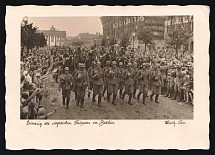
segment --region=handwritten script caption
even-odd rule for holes
[[[174,125],[174,127],[177,125],[185,125],[187,123],[181,120],[176,121],[174,120],[170,120],[172,121],[168,120],[163,122],[168,125]]]
[[[49,121],[51,122],[45,121],[47,122],[42,122],[35,120],[27,120],[26,125],[34,125],[42,127],[42,126],[46,126],[53,125],[57,127],[61,126],[62,125],[74,125],[78,126],[77,125],[81,126],[90,125],[96,125],[100,127],[106,125],[114,125],[115,123],[114,121],[110,120],[106,120],[90,121],[83,121],[79,120],[71,121],[55,121],[53,122]]]

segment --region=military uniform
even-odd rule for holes
[[[89,67],[88,71],[90,84],[89,90],[92,90],[93,88],[93,84],[92,71],[95,67],[94,64],[95,66],[95,61],[93,61],[93,66]],[[88,99],[90,96],[90,92],[88,92]]]
[[[104,96],[106,89],[107,91],[108,84],[107,83],[108,77],[109,63],[111,62],[107,61],[106,64],[107,65],[103,68],[104,72],[104,78],[103,76],[104,81],[103,79],[104,83],[103,96]]]
[[[69,104],[71,91],[73,80],[73,78],[71,74],[62,74],[60,77],[59,89],[60,88],[62,88],[62,93],[63,105],[65,105],[65,100],[67,97],[66,103],[66,107],[69,108]],[[65,71],[69,71],[69,68],[67,67],[65,67]]]
[[[152,90],[152,94],[150,95],[150,99],[152,102],[152,97],[156,94],[155,98],[155,102],[158,103],[159,103],[158,101],[158,97],[161,92],[161,86],[163,85],[163,81],[162,76],[160,72],[161,71],[159,71],[156,69],[160,67],[156,65],[154,68],[154,69],[151,73],[151,78],[150,76],[151,80]]]
[[[124,91],[122,96],[122,100],[124,100],[124,96],[127,94],[129,95],[129,99],[128,103],[131,104],[132,104],[131,101],[133,93],[134,87],[134,73],[131,67],[129,70],[129,67],[127,70],[126,68],[124,72],[125,82],[125,91]],[[128,63],[128,66],[131,66],[131,63]]]
[[[132,65],[134,65],[133,69],[134,79],[134,85],[133,98],[137,98],[135,97],[136,93],[137,88],[138,89],[139,84],[138,75],[137,77],[139,70],[137,67],[137,63],[136,62]]]
[[[143,96],[142,103],[145,104],[145,98],[147,97],[148,89],[148,85],[149,77],[148,70],[144,68],[140,70],[137,75],[139,82],[139,92],[137,96],[138,102],[139,100],[139,98],[142,93],[143,93]],[[145,66],[145,64],[142,65]]]
[[[75,104],[79,105],[80,102],[81,104],[81,111],[83,108],[85,93],[87,86],[89,89],[89,77],[88,73],[85,69],[85,65],[83,64],[79,64],[80,71],[79,69],[74,75],[75,80],[76,79],[75,83],[76,82],[77,99],[77,103]]]
[[[117,67],[115,66],[116,67],[111,67],[109,68],[107,74],[108,72],[108,77],[107,82],[108,86],[107,95],[107,100],[109,103],[111,94],[113,94],[113,99],[112,104],[116,105],[115,104],[116,96],[117,96],[118,86],[118,78],[119,74],[118,76],[119,71]],[[116,65],[116,62],[114,61],[111,63],[114,65]]]
[[[118,85],[118,89],[120,89],[119,96],[120,94],[120,98],[122,98],[122,92],[124,88],[124,79],[125,81],[123,74],[125,70],[122,65],[123,65],[121,61],[120,66],[122,66],[118,68],[119,70],[119,76]]]
[[[103,69],[99,66],[97,67],[96,67],[93,69],[91,75],[92,73],[93,85],[93,96],[92,100],[93,104],[95,102],[95,98],[98,93],[98,106],[101,106],[101,100],[103,89],[104,82],[103,81],[103,75],[104,77]]]

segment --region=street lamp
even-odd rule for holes
[[[133,50],[134,48],[134,41],[135,35],[135,31],[132,32],[133,42]]]

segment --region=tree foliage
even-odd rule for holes
[[[177,51],[183,44],[186,48],[187,44],[187,39],[189,39],[189,34],[185,31],[187,30],[180,28],[178,28],[174,30],[169,32],[168,34],[167,43],[166,41],[167,45],[168,46],[174,48],[176,51],[177,54]]]
[[[153,45],[153,39],[154,35],[152,31],[149,29],[143,29],[143,31],[142,29],[138,35],[138,38],[141,42],[145,44],[145,49],[146,51],[146,47],[150,45]]]
[[[31,23],[29,24],[27,20],[23,20],[21,24],[21,45],[22,49],[25,48],[27,48],[27,50],[31,49],[35,47],[42,47],[46,46],[46,41],[45,37],[43,33],[39,33],[37,27],[33,26],[33,23]]]
[[[129,35],[130,34],[126,33],[122,36],[120,43],[120,45],[125,48],[126,48],[128,43],[129,43]]]

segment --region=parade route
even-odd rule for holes
[[[61,92],[59,92],[57,83],[55,83],[55,89],[51,89],[48,98],[43,97],[42,104],[47,112],[52,111],[57,105],[58,109],[49,119],[56,120],[62,120],[69,119],[67,120],[86,119],[90,119],[94,120],[105,119],[143,119],[147,120],[152,119],[193,119],[193,107],[192,107],[184,102],[178,102],[174,100],[170,100],[170,99],[161,95],[159,97],[159,104],[154,102],[150,101],[148,97],[146,99],[146,105],[141,103],[142,95],[140,98],[140,102],[138,103],[137,99],[132,99],[132,105],[127,104],[128,98],[126,95],[124,103],[120,98],[117,97],[116,104],[115,106],[110,103],[112,102],[108,102],[102,97],[102,107],[98,107],[97,103],[92,104],[92,98],[87,98],[87,94],[86,94],[84,106],[87,111],[80,111],[80,107],[76,106],[74,99],[74,94],[72,91],[71,96],[72,100],[70,102],[70,109],[66,109],[62,102]],[[51,102],[54,97],[57,97],[58,101],[53,105],[51,105]]]

